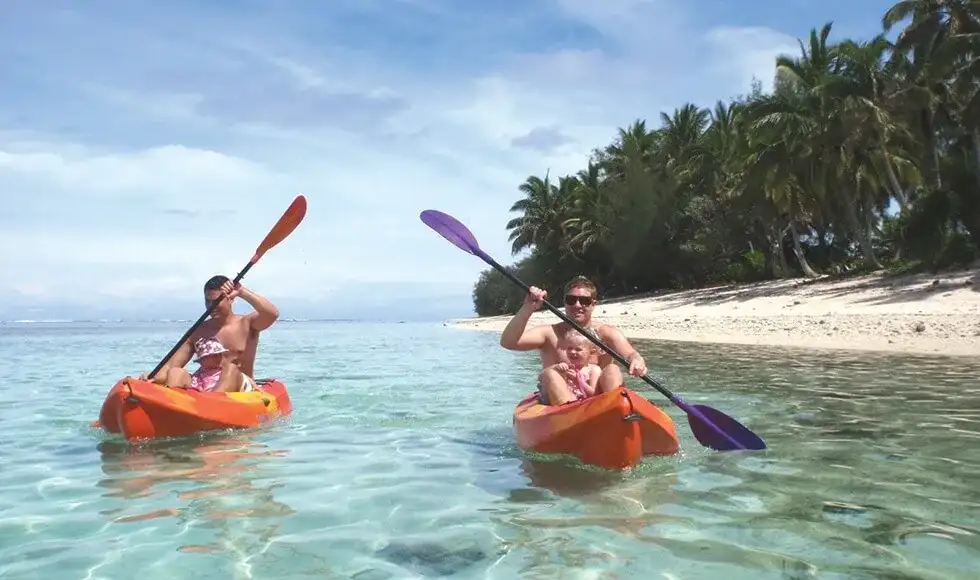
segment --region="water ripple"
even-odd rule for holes
[[[622,474],[583,467],[570,460],[525,455],[515,448],[510,423],[513,404],[528,391],[536,369],[533,356],[502,352],[491,334],[458,331],[432,325],[281,324],[264,339],[259,373],[285,378],[297,409],[293,416],[261,430],[128,446],[88,428],[105,393],[120,373],[145,371],[184,329],[180,326],[95,326],[0,331],[0,343],[13,377],[3,387],[17,394],[0,413],[0,578],[254,578],[311,577],[368,580],[418,577],[505,578],[840,578],[945,579],[971,577],[980,564],[980,411],[979,364],[950,359],[655,343],[640,345],[656,377],[686,399],[710,404],[735,416],[765,437],[771,448],[763,453],[714,453],[696,444],[682,413],[668,404],[664,407],[678,423],[683,450],[675,457],[655,459]]]

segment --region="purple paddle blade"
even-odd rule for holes
[[[697,412],[688,412],[688,422],[696,439],[704,446],[717,450],[735,450],[739,449],[756,450],[766,449],[766,443],[757,435],[733,418],[718,410],[706,405],[688,405]],[[724,433],[719,433],[704,421],[708,421]]]
[[[474,254],[479,250],[479,245],[473,234],[470,232],[466,226],[451,216],[442,212],[435,210],[426,210],[420,213],[420,219],[428,226],[459,248],[469,253]]]

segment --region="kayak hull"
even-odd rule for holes
[[[276,379],[257,380],[257,389],[247,392],[215,393],[165,387],[133,377],[125,377],[117,382],[108,393],[101,408],[99,418],[93,425],[132,441],[171,437],[183,437],[214,430],[254,428],[292,412],[292,404],[285,384]]]
[[[680,449],[674,422],[664,411],[624,386],[605,393],[564,405],[548,406],[539,403],[537,393],[533,393],[518,403],[513,413],[513,425],[519,449],[547,454],[562,454],[575,456],[584,463],[608,469],[624,469],[634,466],[646,456],[674,455]]]

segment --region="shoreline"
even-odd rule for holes
[[[882,272],[840,279],[825,276],[817,279],[794,278],[749,284],[729,285],[618,298],[609,303],[599,303],[593,314],[595,320],[616,325],[629,339],[766,346],[967,357],[980,355],[980,269],[968,269],[950,272],[886,276]],[[500,333],[511,317],[497,316],[448,320],[446,325],[461,329]],[[544,310],[532,315],[529,325],[558,322],[560,318]]]

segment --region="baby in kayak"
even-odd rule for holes
[[[228,350],[216,338],[201,338],[196,341],[194,346],[197,356],[196,361],[201,366],[190,376],[190,384],[185,388],[201,391],[210,391],[216,387],[220,379],[223,367],[224,355]]]
[[[189,382],[182,381],[186,384],[176,384],[172,386],[200,392],[214,391],[219,382],[223,372],[230,363],[225,360],[225,353],[229,352],[223,344],[215,338],[201,338],[194,342],[194,349],[197,355],[196,361],[200,366],[189,378]]]
[[[556,346],[561,361],[550,367],[565,377],[568,387],[577,400],[582,400],[595,395],[602,368],[591,362],[597,351],[596,347],[583,335],[574,329],[570,329],[560,337]]]

